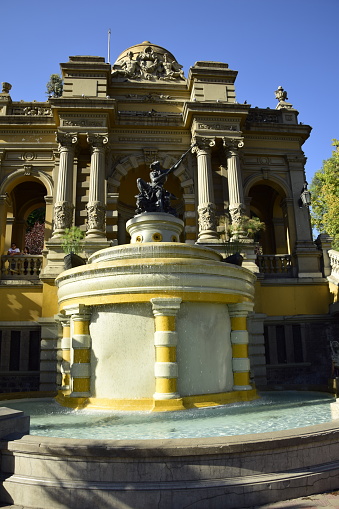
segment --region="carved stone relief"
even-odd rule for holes
[[[205,204],[203,205],[198,207],[198,214],[199,230],[202,231],[211,230],[215,231],[216,229],[215,210],[215,206],[212,204]]]
[[[102,204],[98,203],[91,203],[86,206],[87,212],[87,230],[93,230],[93,229],[97,230],[104,231],[105,227],[105,222],[106,208]]]
[[[58,229],[63,229],[70,228],[72,224],[72,218],[74,206],[66,201],[61,203],[56,203],[54,207],[54,230]]]
[[[24,108],[23,107],[23,111],[24,115],[39,116],[51,116],[52,114],[52,110],[49,108],[37,106],[30,107],[32,106],[28,106]]]
[[[139,79],[154,80],[181,81],[186,79],[185,78],[182,67],[176,60],[172,60],[168,54],[169,53],[160,53],[155,51],[153,46],[149,45],[141,52],[136,56],[132,51],[128,51],[123,59],[119,60],[113,65],[112,74],[112,78],[127,78],[131,80]]]

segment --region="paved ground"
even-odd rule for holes
[[[256,506],[252,509],[307,509],[316,508],[331,509],[335,508],[339,509],[339,491],[334,492],[308,496],[284,501],[267,504],[260,506]]]
[[[251,509],[311,509],[316,508],[331,509],[335,508],[339,509],[339,491],[336,492],[314,495],[289,500],[265,505],[252,507]],[[0,506],[3,509],[29,509],[24,506],[10,505]]]

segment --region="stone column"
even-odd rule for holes
[[[78,142],[77,133],[62,133],[58,132],[56,140],[59,144],[60,159],[56,194],[56,198],[54,206],[54,228],[53,237],[58,237],[62,235],[65,229],[71,227],[72,223],[72,218],[74,206],[73,203],[73,163],[76,143]]]
[[[223,144],[226,150],[228,174],[229,200],[229,211],[232,222],[234,225],[240,222],[241,217],[245,214],[246,207],[244,197],[239,156],[238,149],[244,146],[242,139],[233,139],[223,138]]]
[[[70,351],[71,347],[70,324],[70,318],[63,316],[59,319],[62,326],[63,333],[61,341],[61,354],[62,358],[61,363],[61,391],[65,394],[69,394],[70,390]]]
[[[10,202],[8,194],[7,193],[3,195],[0,195],[0,252],[4,254],[5,246],[6,233],[7,217],[7,213],[10,207]],[[10,247],[10,245],[7,246]]]
[[[89,331],[90,315],[90,308],[81,304],[79,305],[65,307],[65,314],[70,317],[71,344],[70,359],[70,379],[71,397],[88,397],[92,394],[90,393],[91,371],[91,340]]]
[[[155,331],[154,335],[155,353],[155,380],[156,390],[153,396],[154,400],[166,400],[180,398],[177,389],[178,367],[176,359],[177,334],[176,329],[176,317],[177,313],[180,308],[181,298],[153,298],[151,300],[153,313],[155,317]]]
[[[106,236],[105,229],[105,218],[106,214],[105,195],[105,146],[108,142],[108,135],[94,134],[91,133],[87,135],[87,140],[91,147],[92,152],[91,159],[90,179],[89,188],[89,196],[88,203],[86,207],[87,211],[87,223],[88,227],[86,237],[93,238],[97,237],[101,238]]]
[[[248,342],[247,319],[248,312],[253,311],[253,303],[245,302],[244,303],[232,304],[228,304],[229,313],[231,320],[231,332],[232,354],[233,379],[234,381],[233,390],[236,391],[250,390],[253,388],[250,384],[250,361],[248,355]]]
[[[198,211],[199,229],[198,242],[217,242],[219,238],[216,227],[215,214],[216,207],[214,201],[211,160],[211,147],[215,145],[215,140],[211,138],[201,138],[199,137],[195,139],[196,145],[193,150],[197,155],[198,183]]]

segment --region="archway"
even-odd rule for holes
[[[25,179],[18,179],[18,183],[12,182],[13,184],[6,194],[6,208],[2,212],[2,224],[5,226],[3,235],[2,250],[5,254],[13,241],[22,251],[25,246],[25,237],[27,229],[27,220],[30,214],[35,210],[41,208],[46,209],[45,198],[47,194],[46,186],[37,179],[28,177]]]
[[[263,254],[288,254],[290,250],[289,246],[287,218],[282,205],[283,201],[286,197],[285,193],[280,186],[271,184],[266,181],[258,181],[252,186],[248,192],[248,196],[250,199],[250,215],[257,217],[266,224],[265,230],[260,233],[258,240],[262,248]]]

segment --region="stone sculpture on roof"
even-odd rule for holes
[[[127,78],[132,80],[136,79],[141,80],[164,80],[177,81],[186,80],[182,68],[183,66],[179,64],[169,52],[158,46],[143,43],[139,46],[133,47],[136,51],[129,50],[118,58],[112,69],[112,78]]]

